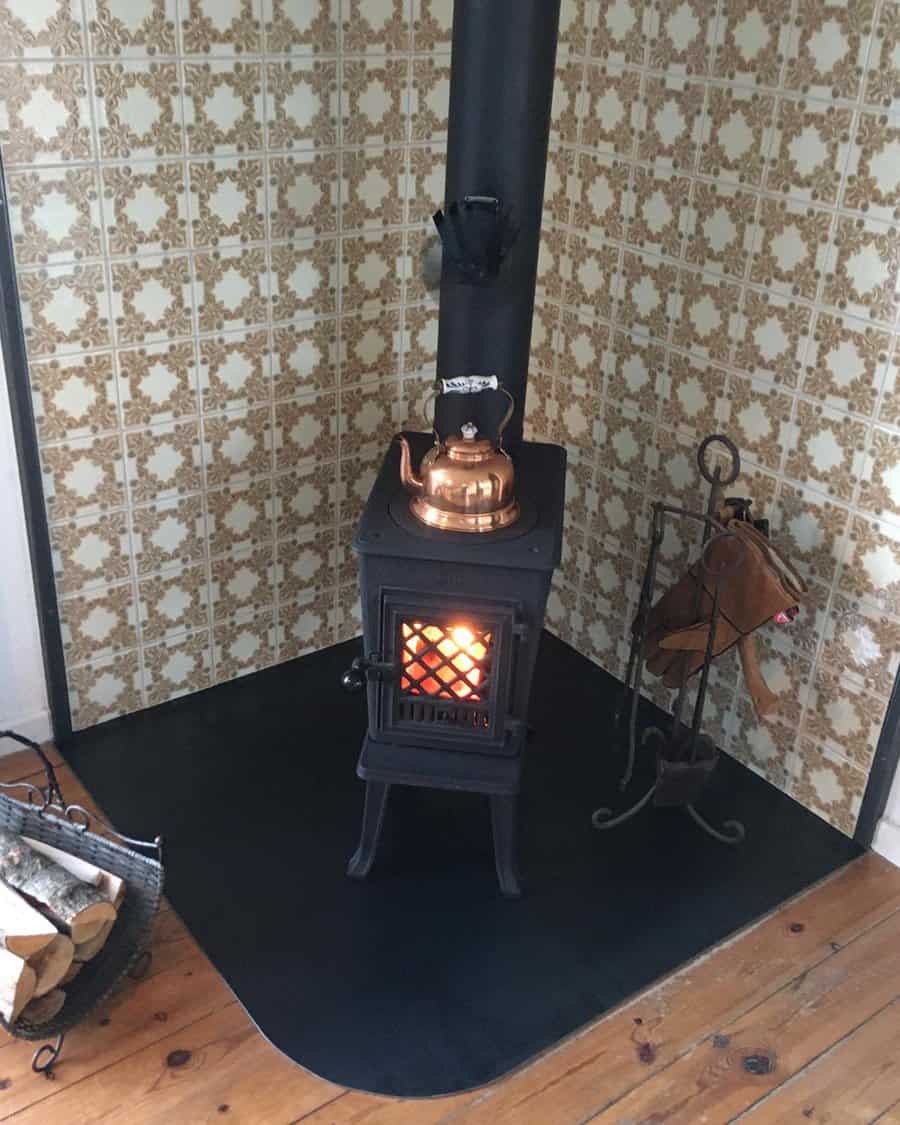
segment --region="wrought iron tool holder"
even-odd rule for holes
[[[711,585],[711,607],[707,643],[699,673],[699,684],[689,727],[683,720],[690,669],[686,656],[681,658],[677,694],[668,731],[649,726],[644,732],[641,744],[656,746],[656,779],[640,798],[616,816],[610,808],[600,807],[591,815],[594,828],[605,831],[627,822],[652,801],[656,806],[681,807],[709,836],[724,844],[737,845],[745,839],[745,827],[735,819],[726,820],[719,830],[697,811],[695,803],[715,767],[719,755],[714,743],[701,729],[720,606],[721,582],[734,575],[746,560],[746,548],[739,538],[716,518],[724,499],[723,488],[738,479],[741,459],[736,445],[724,435],[709,435],[698,446],[697,458],[701,476],[711,485],[706,513],[658,502],[652,506],[651,541],[635,620],[624,688],[614,720],[614,730],[620,731],[627,713],[627,760],[620,787],[624,792],[631,783],[637,752],[638,709],[659,554],[669,517],[695,521],[703,525],[702,547],[695,571],[694,617],[698,619],[705,585]],[[716,565],[712,557],[713,545],[729,538],[738,546],[736,560],[726,565]],[[711,471],[705,458],[711,446],[723,445],[731,460],[724,479],[719,459]]]

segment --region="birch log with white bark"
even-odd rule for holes
[[[36,980],[36,973],[25,961],[5,949],[0,949],[0,1013],[9,1025],[14,1023],[33,996]]]
[[[67,929],[76,945],[89,940],[97,934],[105,923],[116,919],[115,907],[95,888],[77,879],[62,867],[33,849],[20,836],[0,828],[0,878],[43,908],[54,922]]]
[[[24,959],[36,954],[53,942],[54,938],[58,936],[58,929],[50,920],[32,906],[15,890],[0,881],[0,947]]]
[[[62,866],[77,878],[94,886],[118,909],[125,894],[125,881],[112,873],[77,856],[27,836],[23,836],[24,840],[34,849]]]

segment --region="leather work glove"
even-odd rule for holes
[[[805,582],[769,541],[749,523],[735,518],[725,525],[732,535],[711,540],[706,551],[707,572],[697,563],[657,601],[650,611],[645,649],[646,667],[651,674],[661,677],[667,688],[678,688],[684,662],[689,676],[702,668],[709,635],[716,572],[724,572],[719,580],[719,614],[711,651],[715,657],[739,643],[753,701],[762,716],[777,701],[762,679],[752,639],[752,633],[778,614],[794,610],[808,591]],[[702,583],[699,608],[695,608],[698,581]]]

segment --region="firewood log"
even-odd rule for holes
[[[21,837],[34,849],[60,865],[77,878],[94,886],[118,909],[125,894],[125,882],[122,878],[79,857],[27,836]]]
[[[54,989],[43,996],[32,1000],[26,1005],[21,1014],[23,1018],[34,1024],[40,1024],[48,1022],[56,1016],[64,1004],[66,993],[60,989]]]
[[[82,963],[92,960],[101,950],[106,943],[114,923],[110,921],[102,927],[97,935],[88,941],[74,946],[74,961]]]
[[[61,866],[33,849],[20,837],[6,830],[0,829],[0,877],[23,894],[31,901],[40,905],[53,922],[66,929],[77,946],[95,936],[106,922],[114,920],[116,915],[115,908],[97,889],[77,879]]]
[[[53,846],[24,835],[20,837],[27,843],[30,848],[56,863],[67,871],[77,879],[98,888],[102,878],[101,870],[96,866],[78,857]]]
[[[37,977],[34,969],[26,962],[5,949],[0,949],[0,1013],[9,1025],[14,1023],[32,998]]]
[[[65,975],[64,975],[60,981],[60,985],[66,985],[76,978],[81,971],[85,963],[81,962],[73,961]]]
[[[15,890],[0,881],[0,947],[24,959],[36,954],[51,943],[58,934],[57,927],[41,913],[35,909]]]
[[[65,976],[72,964],[75,948],[70,938],[58,933],[51,943],[38,953],[28,959],[28,964],[34,969],[37,978],[34,991],[34,998],[41,997],[55,988]]]

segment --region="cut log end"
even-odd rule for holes
[[[79,944],[74,947],[74,959],[78,962],[86,962],[92,960],[104,947],[114,924],[114,920],[104,924],[96,935],[87,942]]]
[[[114,906],[106,900],[84,908],[72,920],[69,925],[72,940],[76,946],[82,945],[96,938],[106,925],[111,925],[115,921],[117,914]]]
[[[29,959],[30,966],[34,969],[37,978],[34,993],[35,998],[41,997],[55,988],[64,979],[72,964],[75,948],[73,942],[65,935],[59,934],[45,948]]]
[[[63,990],[56,988],[38,998],[33,999],[22,1009],[21,1018],[36,1026],[49,1022],[59,1013],[65,1001],[66,995]]]

